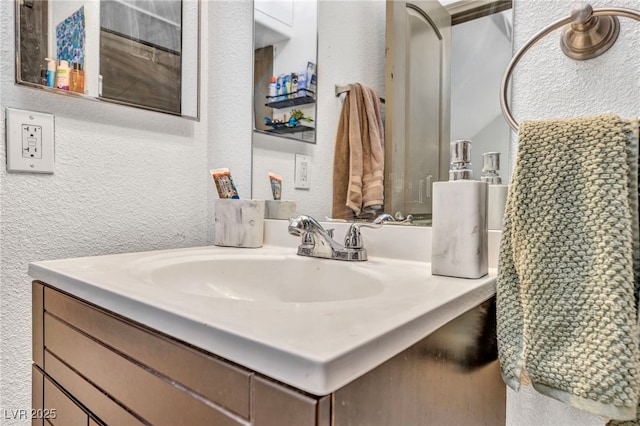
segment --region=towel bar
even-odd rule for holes
[[[336,84],[335,87],[335,95],[337,98],[340,94],[345,93],[350,91],[350,89],[349,85],[344,86],[340,86]],[[385,99],[383,97],[379,97],[380,101],[383,105],[385,103]]]
[[[619,30],[619,22],[617,16],[626,17],[640,21],[640,11],[624,8],[602,8],[594,9],[588,4],[574,8],[570,16],[554,22],[536,34],[521,47],[513,57],[509,64],[502,80],[500,103],[503,114],[512,129],[517,132],[519,125],[511,113],[507,98],[509,84],[512,72],[520,60],[534,44],[551,32],[568,24],[572,25],[564,30],[561,41],[561,47],[564,53],[572,59],[583,60],[594,58],[605,52],[613,45],[617,38]]]

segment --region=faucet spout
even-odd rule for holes
[[[335,257],[335,252],[345,248],[332,238],[332,232],[324,229],[320,223],[311,216],[302,215],[290,220],[288,231],[290,234],[302,237],[302,242],[298,249],[298,254],[315,257],[331,258]]]

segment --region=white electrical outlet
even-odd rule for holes
[[[309,189],[310,187],[309,179],[310,175],[310,156],[301,154],[295,154],[295,174],[294,185],[296,189]]]
[[[6,108],[6,136],[7,170],[11,172],[53,173],[54,167],[54,116],[50,114],[16,109],[12,108]]]
[[[31,158],[42,159],[42,126],[22,124],[22,130],[21,134],[22,140],[22,158]]]

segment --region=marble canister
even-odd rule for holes
[[[296,216],[296,211],[297,207],[295,201],[285,200],[265,200],[265,219],[283,219],[288,220]]]
[[[218,246],[238,247],[257,248],[263,245],[264,230],[265,200],[260,200],[217,199],[215,202],[215,227],[214,244]]]
[[[487,190],[489,186],[484,182],[468,180],[437,182],[433,183],[432,226],[432,247],[431,260],[432,274],[471,279],[479,278],[487,274],[488,270]]]

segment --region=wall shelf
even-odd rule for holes
[[[288,126],[284,126],[266,130],[266,132],[276,134],[286,134],[306,132],[315,130],[315,128],[301,125],[297,126],[289,127]]]
[[[296,106],[315,103],[315,98],[311,96],[302,96],[298,97],[276,101],[266,103],[265,106],[276,109]]]

